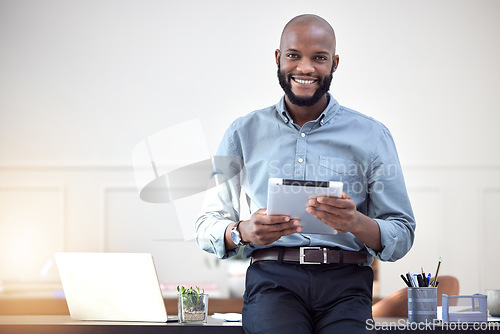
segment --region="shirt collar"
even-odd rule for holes
[[[321,114],[314,122],[317,122],[321,126],[329,122],[338,111],[340,107],[338,103],[328,91],[329,102],[325,110]],[[280,101],[276,104],[276,108],[279,115],[285,124],[287,124],[292,121],[292,117],[291,117],[286,109],[285,102],[285,96],[283,96]]]

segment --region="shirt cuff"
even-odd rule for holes
[[[398,242],[398,236],[391,233],[389,226],[391,226],[386,221],[379,219],[374,219],[377,223],[379,225],[381,242],[382,247],[382,251],[376,251],[368,247],[366,247],[369,253],[373,256],[377,258],[382,261],[396,261],[392,259],[395,252],[396,246]]]
[[[238,253],[238,247],[235,249],[227,251],[225,244],[225,233],[228,225],[235,222],[228,220],[221,220],[216,223],[211,230],[210,237],[209,241],[214,254],[221,259],[225,259],[233,256]]]

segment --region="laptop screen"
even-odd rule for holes
[[[56,253],[55,257],[68,307],[72,318],[76,320],[130,321],[167,322],[167,315],[152,256],[147,253]]]

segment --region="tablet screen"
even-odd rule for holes
[[[294,219],[299,219],[303,228],[301,233],[306,234],[334,234],[338,233],[334,229],[322,222],[306,211],[309,199],[324,196],[335,197],[340,198],[342,194],[343,182],[327,181],[294,180],[278,178],[270,178],[268,182],[268,192],[267,215],[288,215]]]

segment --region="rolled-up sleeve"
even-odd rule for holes
[[[384,129],[375,148],[371,161],[371,170],[369,174],[368,181],[369,196],[370,200],[368,208],[368,216],[374,219],[378,224],[380,229],[382,249],[379,253],[367,247],[370,254],[383,261],[395,261],[401,258],[411,249],[414,240],[416,224],[410,202],[407,192],[402,170],[393,139],[388,129],[384,127]]]
[[[211,253],[222,259],[236,255],[237,250],[226,251],[225,242],[225,232],[228,225],[240,219],[236,209],[240,205],[231,198],[232,196],[226,184],[224,184],[208,190],[206,195],[204,208],[196,222],[196,241],[200,248],[209,253]],[[236,195],[232,198],[237,198]]]
[[[222,259],[236,255],[238,249],[227,251],[225,245],[225,232],[228,225],[239,220],[242,168],[241,156],[238,154],[238,150],[233,141],[231,127],[226,132],[218,150],[217,154],[214,158],[214,169],[212,175],[216,180],[216,186],[207,190],[205,196],[203,208],[195,224],[196,240],[200,248],[209,253],[211,253]]]

